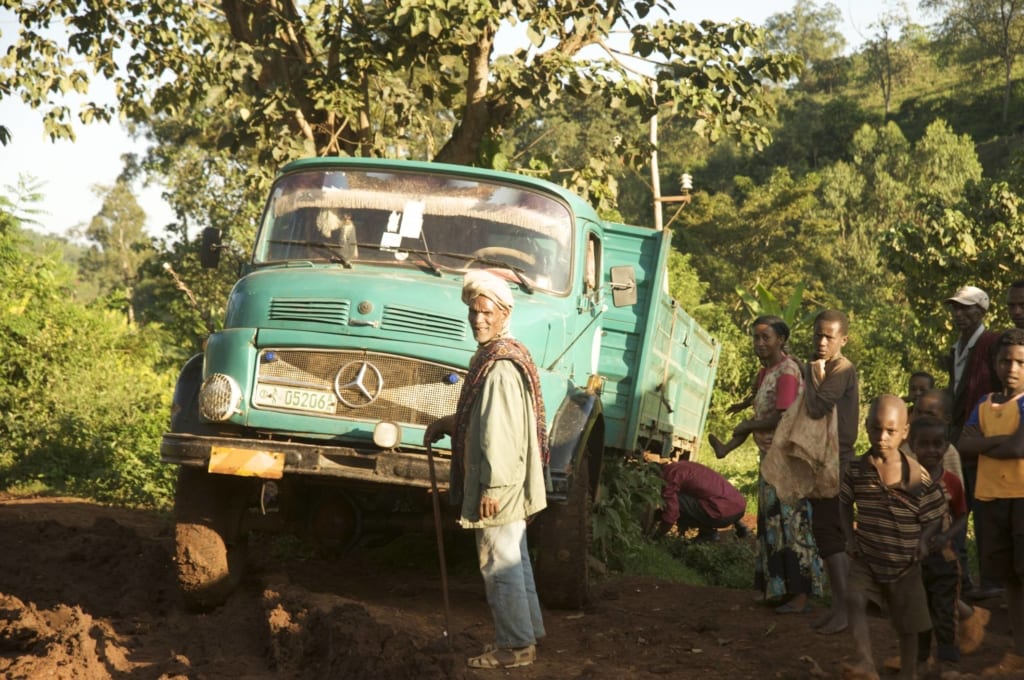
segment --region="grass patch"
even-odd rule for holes
[[[666,545],[667,553],[685,567],[701,576],[704,584],[739,589],[750,589],[753,585],[755,562],[757,555],[757,542],[750,539],[736,539],[724,536],[719,541],[703,543],[688,542],[682,539],[670,539]]]
[[[649,543],[637,549],[622,559],[622,571],[624,575],[656,577],[671,581],[695,585],[706,585],[708,582],[704,575],[682,561],[677,559],[667,548],[666,544]]]

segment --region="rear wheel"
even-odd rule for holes
[[[534,571],[539,597],[546,606],[558,609],[579,609],[589,602],[590,591],[588,562],[591,537],[591,500],[588,461],[583,460],[566,504],[553,504],[539,514],[534,523],[534,538],[537,549]]]
[[[246,507],[248,481],[237,477],[211,474],[202,469],[181,467],[179,473],[175,497],[175,558],[178,582],[186,607],[193,610],[204,611],[223,604],[237,586],[244,571],[247,553],[247,536],[241,527]]]

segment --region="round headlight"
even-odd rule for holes
[[[401,427],[396,423],[388,421],[381,421],[375,425],[373,433],[373,440],[376,445],[383,449],[392,449],[396,447],[401,440]]]
[[[229,376],[217,373],[210,376],[204,381],[199,394],[199,410],[202,417],[210,421],[220,422],[226,420],[237,411],[241,398],[241,391],[237,382]]]

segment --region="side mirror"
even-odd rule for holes
[[[208,227],[203,230],[202,235],[200,253],[200,262],[203,267],[211,270],[219,265],[220,253],[222,247],[222,231],[213,227]]]
[[[625,265],[610,268],[610,274],[613,304],[616,307],[631,306],[637,302],[637,291],[635,270],[632,266]]]

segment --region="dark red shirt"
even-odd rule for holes
[[[662,512],[662,521],[668,524],[673,524],[679,519],[679,506],[677,497],[680,492],[695,498],[710,518],[715,519],[726,518],[744,512],[746,507],[746,501],[742,494],[721,475],[706,466],[694,462],[682,460],[662,466],[664,508]]]
[[[955,445],[963,428],[976,404],[988,393],[1001,390],[1001,385],[995,373],[995,356],[1000,335],[997,331],[984,330],[969,353],[960,383],[954,388],[954,362],[952,349],[949,356],[949,390],[953,401],[952,412],[952,443]],[[966,467],[977,467],[977,456],[961,454],[962,464]]]
[[[967,513],[967,506],[963,486],[960,480],[956,475],[949,471],[944,470],[941,479],[941,483],[943,491],[948,503],[950,513],[953,519],[957,519]]]

